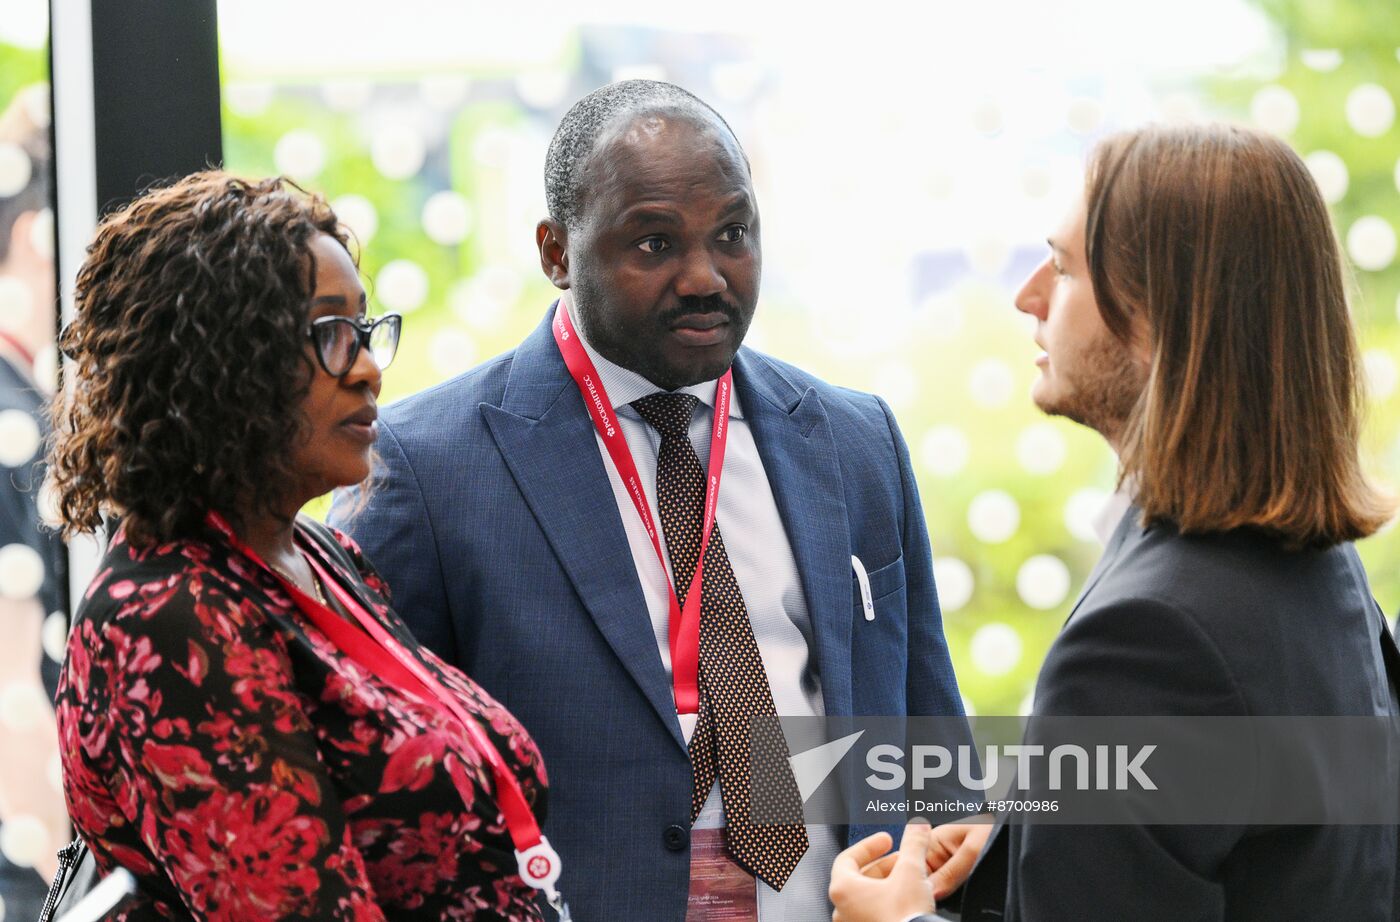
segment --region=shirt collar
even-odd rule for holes
[[[635,410],[629,406],[633,401],[663,390],[641,375],[612,362],[597,352],[589,342],[571,298],[566,295],[561,298],[561,305],[568,309],[580,342],[582,343],[615,410],[635,414]],[[718,379],[711,380],[680,388],[674,392],[693,395],[713,411],[717,389]],[[743,414],[737,392],[731,394],[729,418],[743,419]]]
[[[1132,477],[1124,479],[1117,490],[1105,501],[1104,505],[1093,521],[1093,528],[1101,544],[1107,546],[1120,522],[1136,498],[1136,483]]]

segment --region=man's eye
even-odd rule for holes
[[[669,244],[664,239],[657,237],[648,237],[639,242],[637,245],[643,252],[651,254],[658,254],[669,248]]]
[[[741,241],[746,237],[747,229],[744,225],[732,225],[724,230],[721,234],[721,240],[728,243],[736,243]]]

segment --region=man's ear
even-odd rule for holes
[[[539,251],[542,270],[556,288],[566,290],[571,287],[569,275],[569,258],[567,246],[567,231],[563,225],[553,219],[547,218],[539,222],[536,229],[536,238]]]

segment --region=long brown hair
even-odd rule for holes
[[[1167,520],[1186,533],[1253,527],[1275,534],[1291,547],[1326,546],[1371,535],[1391,516],[1394,504],[1367,481],[1357,456],[1363,392],[1340,255],[1324,201],[1304,163],[1284,142],[1263,133],[1224,124],[1183,127],[1151,127],[1107,138],[1091,154],[1087,184],[1086,255],[1099,309],[1107,328],[1125,344],[1145,341],[1152,354],[1148,384],[1119,439],[1122,476],[1133,478],[1145,521]]]

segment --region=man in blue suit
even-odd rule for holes
[[[381,473],[361,512],[343,497],[331,519],[355,537],[388,580],[397,609],[424,642],[471,675],[524,722],[543,752],[552,782],[545,832],[564,859],[562,886],[580,920],[682,920],[724,906],[727,918],[827,919],[830,863],[855,831],[826,826],[758,826],[747,814],[748,726],[761,716],[962,715],[961,703],[942,631],[926,529],[906,445],[880,398],[833,387],[792,366],[740,346],[756,305],[761,267],[759,216],[746,158],[728,125],[704,103],[669,83],[626,81],[599,89],[569,110],[552,141],[545,169],[549,215],[536,229],[543,270],[563,295],[518,349],[388,409],[380,422]],[[698,638],[674,627],[703,553]],[[796,796],[780,740],[775,785]],[[718,495],[709,542],[704,506]]]

